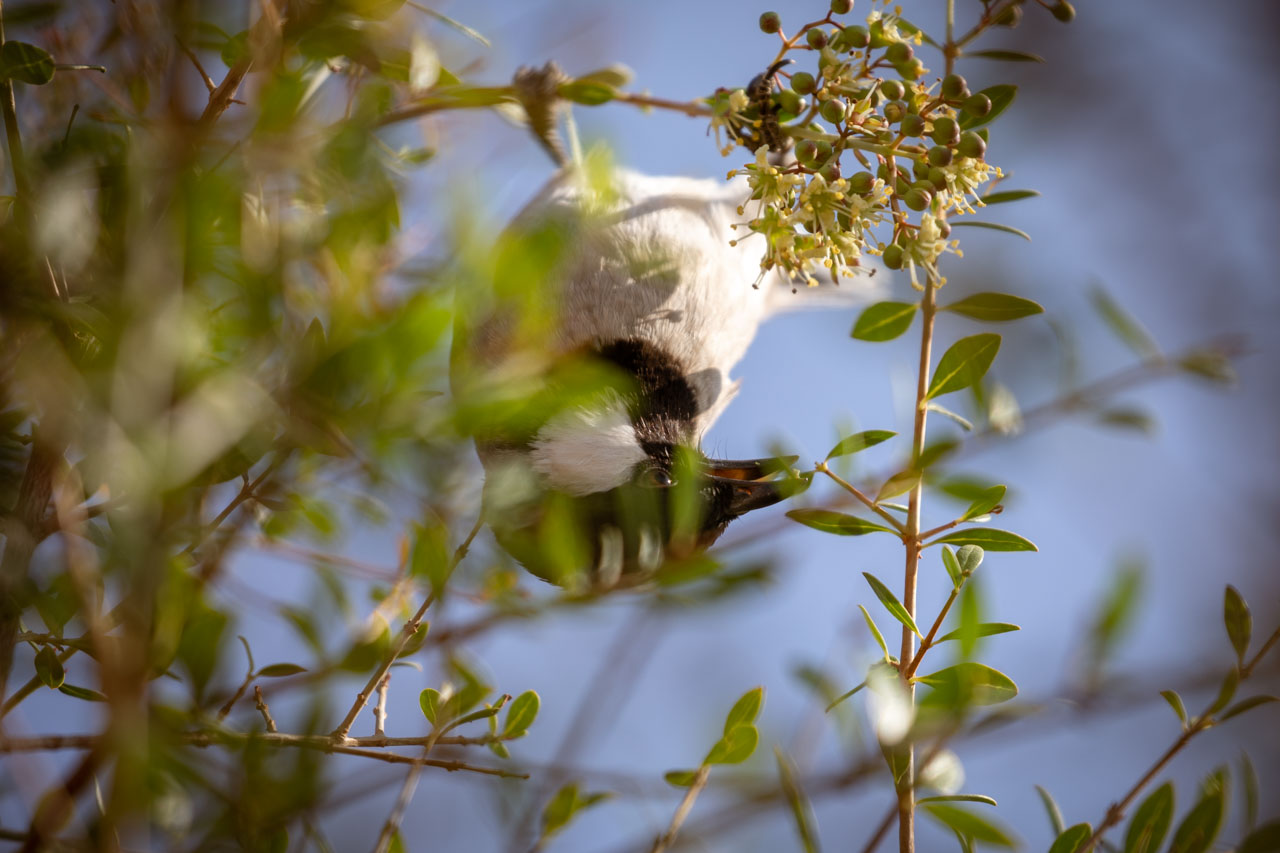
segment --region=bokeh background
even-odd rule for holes
[[[1038,189],[1042,197],[993,209],[985,217],[1022,228],[1034,241],[966,229],[963,261],[947,257],[945,298],[984,289],[1014,292],[1044,304],[1047,314],[1003,327],[1004,346],[993,373],[1027,409],[1052,398],[1072,363],[1084,382],[1119,371],[1135,360],[1089,307],[1090,288],[1104,286],[1171,353],[1230,332],[1248,340],[1234,391],[1176,376],[1126,392],[1116,401],[1149,412],[1156,427],[1148,434],[1069,415],[975,451],[958,467],[1011,485],[1000,524],[1037,542],[1039,554],[990,554],[982,570],[986,617],[1021,624],[1022,632],[986,640],[982,658],[1015,678],[1025,697],[1050,703],[1046,715],[955,746],[967,772],[965,791],[991,795],[1029,849],[1047,848],[1051,832],[1033,784],[1052,791],[1070,823],[1096,820],[1176,736],[1177,722],[1155,693],[1228,667],[1231,653],[1221,623],[1222,586],[1232,582],[1253,606],[1256,634],[1280,620],[1280,428],[1280,361],[1275,168],[1278,8],[1266,0],[1217,5],[1149,1],[1083,3],[1068,26],[1032,4],[1018,29],[999,31],[980,45],[1040,53],[1045,65],[961,62],[972,87],[1015,81],[1019,99],[995,126],[988,158],[1012,175],[1006,187]],[[692,612],[649,613],[640,602],[618,601],[490,631],[470,647],[496,684],[509,691],[537,687],[544,708],[533,733],[512,751],[540,770],[530,784],[426,774],[403,829],[407,840],[430,837],[437,850],[522,850],[512,829],[563,763],[577,769],[588,790],[618,790],[621,796],[582,815],[550,848],[559,851],[640,850],[666,825],[680,793],[661,783],[662,772],[697,762],[736,696],[764,684],[763,744],[783,743],[811,780],[842,768],[849,747],[795,669],[818,666],[850,687],[875,655],[855,606],[874,604],[860,572],[897,578],[902,554],[890,538],[842,539],[780,522],[781,506],[739,525],[724,540],[735,561],[772,560],[776,583]],[[404,12],[406,23],[427,29],[447,67],[466,69],[470,80],[507,81],[517,67],[555,60],[572,75],[621,61],[635,72],[634,88],[678,100],[745,83],[773,56],[775,44],[755,27],[760,9],[733,2],[467,2],[437,5],[493,41],[487,51],[452,30]],[[766,325],[737,371],[744,389],[708,437],[708,448],[732,456],[761,454],[777,443],[815,460],[850,427],[908,430],[915,341],[868,344],[849,339],[856,307],[787,314]],[[403,219],[422,236],[422,263],[445,262],[459,209],[499,229],[550,176],[553,167],[524,131],[487,112],[470,111],[395,130],[388,138],[438,147],[436,166],[418,174]],[[721,158],[700,120],[618,105],[574,112],[584,145],[607,144],[620,164],[648,173],[719,177],[741,158]],[[1248,751],[1261,779],[1264,816],[1280,807],[1280,727],[1269,708],[1201,737],[1168,768],[1185,806],[1203,773]],[[1093,612],[1125,562],[1144,565],[1141,607],[1106,671],[1135,699],[1082,707],[1056,699],[1078,688]],[[225,594],[243,599],[240,632],[285,660],[298,643],[261,604],[303,594],[312,579],[294,560],[254,553],[236,562]],[[387,813],[403,771],[348,761],[324,826],[338,849],[364,849]],[[735,773],[701,797],[681,841],[689,850],[796,850],[794,831],[784,807],[739,813],[715,840],[699,838],[699,817],[719,813]],[[859,846],[893,799],[886,778],[832,792],[811,790],[825,850]],[[424,674],[398,669],[391,692],[389,728],[408,735],[424,730],[416,694],[437,677],[428,661]],[[396,536],[373,528],[355,531],[341,547],[366,564],[395,565]],[[31,731],[75,729],[65,704],[31,702],[15,724]],[[920,610],[932,614],[945,596],[946,577],[932,554],[924,562]],[[912,2],[902,11],[926,30],[941,30],[942,3]],[[777,6],[790,26],[824,14],[822,3]],[[53,781],[60,758],[25,758],[20,772]],[[955,841],[922,819],[920,850],[948,849]],[[866,452],[864,474],[892,466],[894,447]],[[943,318],[942,343],[973,331],[963,318]],[[1224,840],[1236,839],[1240,809],[1235,797]],[[773,773],[768,747],[747,768]],[[1203,705],[1213,688],[1200,682],[1187,704]],[[934,500],[926,515],[940,524],[951,509]],[[902,299],[910,287],[899,278],[886,285]],[[1274,665],[1259,680],[1275,693]],[[934,436],[955,429],[934,417]],[[979,5],[961,0],[963,22]],[[836,496],[819,483],[809,497]]]

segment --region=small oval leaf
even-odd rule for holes
[[[1010,532],[993,528],[970,528],[949,533],[930,541],[927,545],[946,543],[961,545],[974,544],[988,551],[1038,551],[1037,547],[1027,539]]]
[[[761,709],[764,697],[764,688],[760,686],[750,690],[737,700],[727,715],[723,731],[727,735],[736,726],[747,724],[753,724]]]
[[[703,765],[724,764],[739,764],[748,759],[755,750],[759,740],[758,728],[750,724],[741,724],[736,726],[727,733],[712,747],[704,761]]]
[[[984,116],[966,115],[962,118],[960,125],[962,129],[972,129],[989,123],[995,119],[1007,109],[1015,99],[1017,92],[1017,86],[1006,84],[994,86],[981,90],[980,94],[986,95],[990,100],[993,108]]]
[[[857,517],[834,511],[819,509],[803,509],[786,512],[786,516],[813,529],[844,536],[854,536],[883,531],[893,533],[890,528]]]
[[[981,292],[973,294],[940,309],[985,322],[1005,322],[1043,313],[1043,307],[1036,302],[1013,295],[994,292]]]
[[[912,616],[888,587],[871,573],[863,572],[864,577],[877,597],[893,617],[918,636],[922,636]]]
[[[870,306],[861,313],[852,329],[851,336],[856,339],[873,342],[881,342],[894,339],[905,333],[911,325],[918,307],[916,303],[888,302],[880,302]]]
[[[0,49],[0,79],[8,78],[33,85],[44,85],[51,81],[55,71],[55,65],[49,53],[34,45],[18,41],[6,41]]]
[[[1163,841],[1171,824],[1175,806],[1174,789],[1172,783],[1166,782],[1149,795],[1134,812],[1125,836],[1124,853],[1156,853]]]
[[[540,697],[534,690],[528,690],[516,697],[511,704],[508,710],[503,732],[503,737],[512,738],[523,736],[539,714],[540,706]]]
[[[272,678],[288,676],[308,671],[305,667],[292,663],[277,663],[262,668],[257,674],[262,677]]]
[[[1063,831],[1055,840],[1048,853],[1078,853],[1083,847],[1092,834],[1092,826],[1088,823],[1081,823],[1072,826]]]
[[[827,461],[842,456],[856,453],[885,441],[897,435],[896,432],[881,430],[867,430],[845,437],[836,444],[826,456]]]
[[[1231,584],[1225,587],[1224,604],[1224,622],[1229,639],[1236,653],[1239,664],[1242,668],[1251,638],[1252,624],[1249,608],[1240,593]]]
[[[929,399],[969,387],[980,381],[989,369],[1000,347],[1001,337],[989,332],[960,339],[945,352],[935,370],[926,395]]]

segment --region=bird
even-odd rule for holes
[[[485,471],[484,514],[499,544],[534,574],[565,586],[579,581],[605,587],[657,572],[666,561],[693,558],[714,543],[732,521],[800,491],[805,481],[789,474],[796,457],[715,459],[700,450],[701,440],[741,387],[731,376],[765,318],[803,302],[790,285],[762,272],[762,243],[734,237],[750,189],[742,178],[727,181],[648,175],[619,167],[601,175],[573,166],[561,170],[513,219],[495,253],[492,287],[461,288],[451,360],[451,384]]]

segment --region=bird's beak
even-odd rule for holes
[[[732,484],[733,495],[729,509],[735,516],[774,504],[803,490],[805,483],[793,477],[785,477],[791,466],[799,459],[795,456],[750,460],[712,460],[708,461],[707,476],[714,481]]]

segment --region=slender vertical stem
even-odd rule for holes
[[[930,277],[926,282],[921,306],[922,326],[912,444],[912,459],[918,458],[924,447],[927,416],[926,399],[929,377],[935,309],[935,281]],[[906,553],[902,604],[914,618],[916,609],[916,592],[920,546],[920,529],[923,482],[919,482],[910,492],[904,541]],[[906,769],[898,783],[899,853],[913,853],[915,848],[914,829],[914,795],[915,781],[914,750],[909,744],[905,749]],[[914,689],[905,672],[915,654],[914,633],[903,626],[899,661],[906,687],[914,702]]]

